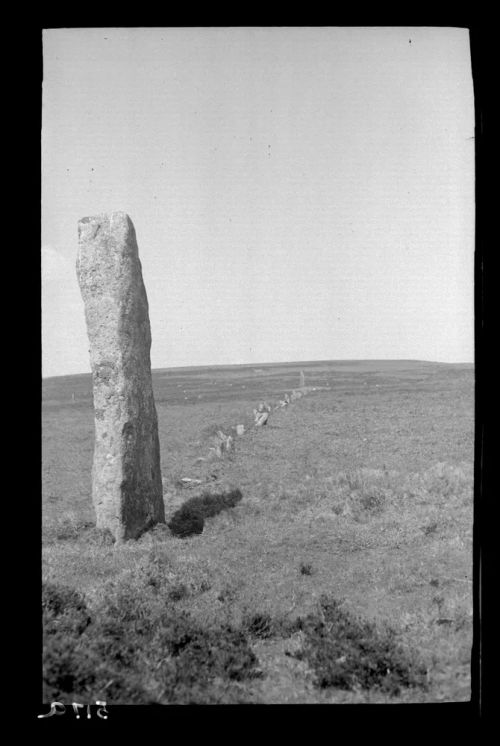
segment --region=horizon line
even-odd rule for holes
[[[460,361],[450,362],[420,359],[406,358],[341,358],[337,359],[299,360],[294,361],[242,363],[187,365],[182,365],[151,368],[151,371],[165,371],[186,370],[205,369],[252,368],[279,366],[306,365],[326,363],[348,363],[379,362],[418,363],[424,363],[436,365],[475,365],[475,361]],[[42,376],[42,380],[46,380],[54,378],[92,375],[92,371],[89,370],[84,372],[57,374],[46,376]]]

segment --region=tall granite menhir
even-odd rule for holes
[[[92,494],[98,527],[110,529],[117,542],[135,538],[158,522],[165,522],[156,409],[153,396],[150,358],[151,336],[147,298],[143,280],[134,227],[128,215],[121,211],[81,219],[78,224],[79,246],[77,260],[77,275],[84,303],[90,349],[95,417],[95,444],[92,474]]]

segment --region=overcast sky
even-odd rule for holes
[[[42,140],[42,355],[44,377],[90,371],[83,305],[76,280],[77,222],[82,217],[117,210],[128,212],[135,226],[150,310],[153,367],[338,359],[416,359],[449,362],[473,362],[474,146],[474,109],[468,32],[456,28],[291,28],[107,29],[46,29],[43,39],[44,61]]]

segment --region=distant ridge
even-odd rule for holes
[[[219,370],[238,369],[243,370],[247,369],[255,371],[266,368],[281,367],[311,367],[323,365],[346,366],[353,365],[378,364],[382,367],[390,365],[413,364],[440,366],[461,366],[474,367],[474,362],[440,362],[427,360],[409,359],[353,359],[300,361],[229,364],[211,365],[177,366],[151,369],[153,373],[198,371],[210,370],[214,371]],[[56,376],[42,376],[43,381],[60,378],[75,378],[91,376],[91,372],[63,374]]]
[[[257,371],[264,368],[281,367],[292,367],[330,365],[340,366],[345,365],[356,365],[371,364],[390,365],[413,364],[436,365],[444,365],[448,366],[457,365],[461,366],[466,365],[473,367],[475,363],[459,362],[451,363],[426,360],[410,359],[368,359],[345,359],[337,360],[331,359],[307,361],[271,362],[215,365],[184,366],[161,368],[153,368],[154,372],[201,370],[251,369]]]

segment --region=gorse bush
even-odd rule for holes
[[[418,686],[424,688],[426,681],[426,668],[397,643],[395,632],[389,628],[381,631],[372,623],[359,619],[344,608],[337,600],[321,596],[318,612],[298,621],[298,626],[303,634],[304,641],[302,649],[295,656],[307,661],[315,673],[315,683],[318,688],[335,687],[343,689],[363,688],[368,689],[376,687],[390,694],[396,694],[404,687]]]
[[[84,630],[90,622],[90,615],[82,595],[70,588],[52,583],[43,583],[42,588],[42,613],[44,632],[46,636],[59,632],[74,632],[78,634]]]
[[[316,687],[375,688],[396,695],[402,687],[425,686],[425,670],[415,657],[399,645],[392,630],[377,627],[352,615],[336,600],[322,596],[317,612],[302,618],[275,617],[267,612],[247,612],[238,627],[227,623],[213,623],[205,626],[175,604],[185,591],[177,584],[173,600],[172,589],[160,596],[150,589],[110,582],[109,589],[90,611],[81,595],[71,589],[49,584],[43,585],[44,641],[43,668],[44,701],[89,701],[103,699],[111,704],[148,704],[246,702],[244,684],[262,675],[258,661],[250,645],[251,640],[286,639],[299,632],[302,647],[291,654],[307,662],[314,672]]]
[[[227,626],[211,629],[203,629],[193,623],[187,615],[165,617],[155,641],[158,648],[168,654],[160,668],[160,676],[163,685],[167,687],[167,694],[169,701],[189,697],[186,687],[199,686],[208,686],[214,678],[241,681],[259,675],[258,661],[248,644],[245,634],[241,631]],[[179,685],[184,688],[184,692],[175,691]]]
[[[275,636],[277,631],[273,618],[268,614],[251,614],[243,618],[242,625],[249,635],[256,638],[265,639]]]
[[[248,643],[245,631],[226,625],[204,629],[185,612],[178,611],[173,604],[151,605],[148,595],[138,596],[134,589],[125,587],[116,589],[89,614],[82,597],[71,590],[45,585],[44,590],[44,644],[43,667],[44,701],[67,700],[77,697],[88,700],[101,698],[110,703],[159,704],[217,701],[231,695],[220,691],[220,682],[240,682],[259,675],[258,662]],[[62,625],[57,622],[66,619],[80,622]],[[219,693],[210,693],[213,685]]]
[[[43,612],[55,616],[62,614],[63,612],[73,610],[79,612],[86,611],[86,604],[83,596],[71,588],[53,583],[47,582],[42,584],[42,608]]]
[[[205,519],[216,515],[223,511],[233,507],[242,499],[242,492],[237,488],[235,489],[221,493],[214,493],[204,492],[199,496],[194,497],[185,502],[178,511],[175,512],[168,524],[170,529],[174,535],[183,538],[196,534],[202,533]]]

